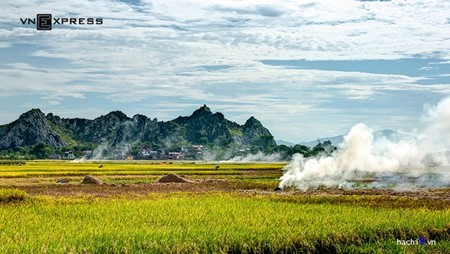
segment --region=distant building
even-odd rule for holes
[[[244,149],[242,149],[238,150],[237,155],[240,156],[244,156],[250,153],[250,149],[248,148]]]
[[[196,157],[197,159],[202,157],[203,153],[204,146],[202,145],[192,145],[191,148],[191,154],[193,154],[195,159]]]
[[[198,151],[202,151],[203,149],[203,145],[192,145],[191,149],[192,148],[194,150]]]
[[[147,149],[143,149],[140,153],[143,159],[155,160],[158,159],[158,152],[153,150]]]
[[[66,151],[65,154],[65,158],[67,159],[71,159],[71,160],[75,159],[75,155],[73,151],[69,150],[70,151]]]
[[[169,152],[168,155],[168,159],[175,160],[184,160],[184,154],[180,152]]]

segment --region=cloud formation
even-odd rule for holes
[[[6,104],[6,97],[21,104],[47,108],[51,111],[75,111],[73,104],[88,108],[101,98],[102,104],[98,106],[105,111],[115,109],[133,112],[144,108],[146,113],[157,116],[166,108],[164,104],[185,108],[187,113],[205,102],[239,122],[253,114],[271,129],[276,136],[294,141],[316,138],[321,128],[311,127],[319,125],[335,134],[350,127],[355,117],[366,118],[387,127],[402,127],[400,123],[388,122],[388,117],[372,113],[377,110],[408,119],[403,125],[411,124],[425,101],[435,101],[449,93],[449,79],[442,75],[448,74],[450,55],[449,3],[445,1],[424,2],[420,1],[267,1],[100,1],[74,0],[45,2],[20,0],[0,3],[0,8],[6,13],[0,22],[0,74],[3,80],[0,88],[4,111],[15,110]],[[354,66],[359,65],[350,61],[398,61],[404,59],[430,59],[417,68],[420,75],[404,72],[400,63],[398,73],[386,73],[371,66],[367,67],[372,71],[331,68],[324,68],[320,65],[308,68],[265,64],[266,59],[283,61],[305,60],[306,65],[319,60],[327,62],[342,61]],[[32,26],[25,26],[20,23],[20,17],[34,17],[36,12],[51,13],[55,16],[100,17],[105,20],[102,26],[83,27],[63,26],[48,32],[38,31]],[[405,62],[405,67],[414,65],[410,62]],[[405,101],[395,99],[400,94]],[[279,119],[276,124],[271,120],[275,117]],[[13,119],[3,118],[2,123]],[[177,117],[168,113],[167,117]]]

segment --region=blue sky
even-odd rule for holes
[[[346,133],[354,124],[363,122],[375,129],[411,130],[419,126],[424,107],[450,95],[450,1],[281,1],[133,1],[95,1],[77,0],[55,1],[18,0],[1,2],[2,17],[0,23],[0,124],[8,123],[30,108],[40,108],[46,113],[52,112],[63,117],[78,117],[93,118],[114,110],[121,110],[130,116],[139,113],[167,121],[181,115],[187,115],[205,103],[214,111],[223,112],[227,118],[242,124],[251,116],[258,118],[276,138],[296,142]],[[22,25],[20,18],[35,17],[37,13],[51,13],[55,17],[83,17],[104,18],[104,24],[100,26],[55,26],[52,31],[37,31],[33,25]]]

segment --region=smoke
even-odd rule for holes
[[[105,158],[105,154],[106,154],[108,150],[108,145],[106,143],[102,143],[104,144],[99,145],[93,152],[91,160],[101,160]]]
[[[266,154],[260,151],[259,151],[255,154],[249,154],[240,156],[236,156],[227,161],[228,162],[258,162],[262,161],[267,162],[277,162],[282,160],[283,156],[282,157],[279,153],[267,154]]]
[[[235,155],[235,149],[222,149],[218,147],[213,147],[212,149],[206,150],[203,151],[203,160],[208,161],[227,160],[233,156],[234,153]]]
[[[70,161],[72,163],[81,163],[86,161],[87,159],[86,155],[85,157],[84,155],[83,157],[75,159]]]
[[[351,128],[350,132],[344,137],[344,141],[336,152],[327,157],[305,158],[300,155],[295,155],[290,163],[284,168],[285,172],[281,178],[280,187],[293,187],[303,190],[322,187],[337,188],[353,188],[359,186],[373,188],[397,188],[408,189],[416,187],[446,187],[450,186],[449,164],[450,160],[450,97],[441,100],[436,106],[427,106],[422,121],[426,126],[413,135],[406,135],[394,138],[388,137],[374,138],[372,129],[361,123],[357,124]]]
[[[96,161],[103,160],[107,159],[108,149],[108,144],[106,143],[102,143],[92,152],[92,156],[85,155],[80,158],[76,158],[76,159],[69,161],[72,163],[81,163],[87,161]]]

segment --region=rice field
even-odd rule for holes
[[[0,178],[13,178],[37,176],[39,177],[58,176],[80,176],[89,174],[94,175],[160,175],[170,173],[198,175],[242,175],[244,171],[276,171],[278,175],[286,163],[234,163],[208,162],[150,161],[98,161],[78,162],[57,160],[53,161],[46,160],[42,161],[29,161],[22,165],[17,164],[7,165],[0,165]]]
[[[195,164],[183,163],[175,164],[124,163],[102,162],[103,168],[98,168],[99,163],[74,164],[58,161],[30,161],[21,167],[23,175],[14,178],[9,175],[12,166],[0,166],[0,253],[450,253],[450,189],[425,190],[415,193],[398,193],[391,191],[352,191],[320,190],[309,192],[288,191],[280,192],[272,191],[277,185],[275,173],[281,175],[282,164]],[[159,184],[154,182],[159,176],[169,172],[193,172],[185,175],[196,182]],[[105,181],[107,185],[91,186],[79,184],[81,177],[78,173],[86,170]],[[56,184],[54,180],[67,175],[58,172],[68,164],[67,171],[74,173],[68,177],[72,181],[67,184]],[[196,170],[217,172],[215,165],[220,165],[219,171],[235,171],[236,175],[218,174],[195,174]],[[159,173],[151,174],[113,175],[113,166],[119,171],[142,172],[150,171]],[[45,169],[52,174],[40,175],[30,174],[26,170],[40,172]],[[413,241],[411,245],[402,245],[408,240]]]

